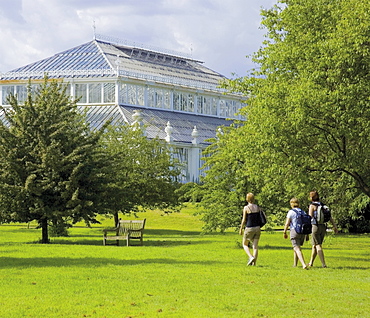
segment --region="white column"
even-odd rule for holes
[[[190,182],[197,182],[199,181],[200,169],[200,155],[201,153],[198,139],[199,135],[199,133],[195,125],[194,128],[191,134],[192,138],[192,146],[189,150],[188,161],[189,159],[188,166],[190,177]]]

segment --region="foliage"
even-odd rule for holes
[[[194,182],[188,182],[186,183],[181,185],[176,191],[176,192],[179,197],[179,201],[184,202],[200,202],[202,199],[199,194],[200,194],[198,190],[198,184]]]
[[[10,96],[9,100],[12,110],[2,108],[7,122],[0,122],[0,218],[2,222],[29,222],[36,219],[42,229],[42,243],[49,242],[48,227],[49,223],[56,225],[64,224],[66,217],[75,222],[83,220],[88,224],[95,221],[95,214],[104,212],[109,204],[108,190],[106,186],[109,179],[109,161],[99,144],[101,131],[92,132],[84,122],[84,118],[80,114],[75,103],[71,101],[66,94],[62,84],[45,78],[43,82],[33,91],[30,83],[28,87],[28,95],[24,104],[18,104],[16,96]]]
[[[248,97],[248,103],[241,112],[248,120],[236,124],[222,135],[210,149],[211,157],[206,159],[210,169],[202,187],[206,211],[204,217],[208,227],[224,229],[239,222],[241,214],[240,203],[248,191],[255,192],[261,205],[273,214],[287,212],[289,199],[294,196],[299,197],[303,208],[307,207],[308,192],[314,189],[318,190],[323,201],[330,205],[336,217],[344,227],[349,217],[356,218],[357,212],[369,204],[370,190],[370,144],[367,139],[370,134],[370,44],[368,40],[370,35],[370,3],[356,0],[282,0],[279,4],[268,10],[262,11],[263,25],[267,30],[266,40],[260,50],[253,55],[253,60],[260,66],[245,77],[225,82],[223,86],[234,92],[241,92]]]
[[[165,210],[176,210],[178,207],[178,197],[175,191],[179,186],[177,179],[180,171],[177,167],[176,162],[172,159],[170,150],[165,143],[157,138],[153,139],[149,139],[144,135],[142,130],[128,125],[110,127],[105,134],[103,140],[104,147],[112,159],[111,163],[114,168],[115,173],[111,177],[110,183],[111,187],[115,189],[112,194],[115,198],[112,206],[112,211],[120,211],[124,213],[129,213],[132,211],[138,211],[138,208],[159,208]]]

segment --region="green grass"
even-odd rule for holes
[[[139,218],[147,217],[144,246],[102,246],[102,228],[111,226],[112,220],[103,220],[103,224],[88,229],[81,224],[70,230],[70,238],[52,238],[52,244],[44,245],[36,243],[41,235],[41,231],[23,224],[0,226],[0,317],[208,317],[367,317],[370,310],[369,245],[370,235],[345,235],[329,236],[323,247],[329,269],[315,267],[308,271],[292,267],[293,253],[289,240],[284,240],[281,232],[262,233],[258,266],[246,267],[247,258],[240,246],[241,237],[232,231],[223,234],[201,235],[201,221],[192,215],[192,209],[187,209],[180,213],[164,215],[157,211],[142,213]],[[302,248],[307,262],[309,257],[310,248],[308,244]]]

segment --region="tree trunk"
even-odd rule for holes
[[[119,219],[118,212],[115,212],[114,215],[115,226],[117,226],[117,225],[119,221]]]
[[[40,220],[42,231],[42,236],[41,243],[46,244],[50,243],[48,235],[48,222],[47,218],[43,218]]]

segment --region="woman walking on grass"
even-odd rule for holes
[[[242,235],[244,228],[243,243],[243,247],[245,251],[249,258],[247,265],[255,265],[258,257],[258,244],[260,237],[261,232],[260,223],[260,214],[261,208],[254,203],[254,197],[253,193],[248,193],[246,196],[246,200],[248,203],[243,210],[243,216],[242,221],[240,227],[239,234]],[[251,242],[253,247],[253,255],[249,248],[249,242]]]
[[[311,203],[309,207],[309,214],[312,220],[312,250],[310,262],[308,264],[309,267],[312,267],[315,259],[318,254],[323,268],[327,267],[325,260],[323,251],[322,246],[323,241],[326,234],[326,230],[327,228],[325,223],[320,224],[317,220],[317,208],[321,205],[318,192],[316,191],[310,191],[310,197]],[[332,217],[329,219],[333,226],[334,232],[336,235],[338,232],[337,227]]]
[[[296,267],[299,259],[301,263],[303,269],[308,269],[307,265],[305,264],[304,257],[302,253],[301,248],[307,235],[305,234],[300,234],[295,231],[295,228],[297,224],[297,213],[306,213],[300,209],[299,202],[297,198],[292,198],[290,201],[291,208],[287,215],[283,234],[285,239],[289,238],[288,237],[287,232],[288,226],[290,229],[290,239],[292,243],[294,252],[294,261],[293,266]]]

